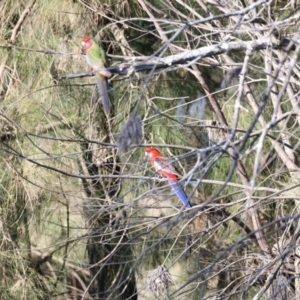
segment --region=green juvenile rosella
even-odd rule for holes
[[[112,75],[111,72],[106,69],[107,65],[106,60],[106,54],[102,47],[97,44],[92,38],[88,37],[82,37],[82,43],[86,57],[87,64],[90,66],[93,71],[98,71],[95,75],[97,87],[98,87],[99,95],[101,97],[104,110],[107,112],[109,112],[111,108],[110,100],[108,94],[108,78]]]

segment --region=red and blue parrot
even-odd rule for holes
[[[170,159],[166,157],[155,148],[151,147],[145,149],[145,154],[149,157],[150,161],[150,162],[155,169],[157,173],[166,177],[167,177],[169,183],[173,190],[184,206],[189,208],[192,207],[191,203],[189,202],[188,197],[185,192],[181,186],[178,182],[181,175],[176,171],[175,167],[170,164]]]

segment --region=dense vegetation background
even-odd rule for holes
[[[299,196],[299,105],[300,71],[298,60],[300,34],[299,27],[300,8],[295,1],[273,1],[129,0],[75,1],[67,0],[27,1],[1,0],[0,5],[0,137],[1,141],[0,196],[0,289],[1,299],[284,299],[300,299]],[[90,36],[101,42],[109,57],[113,77],[110,81],[113,110],[106,115],[98,98],[95,82],[82,54],[81,41],[82,36]],[[185,210],[172,194],[166,180],[156,175],[144,155],[144,146],[156,146],[166,155],[172,157],[187,183],[185,188],[194,206]],[[137,116],[142,120],[142,138],[130,135]],[[189,181],[192,176],[197,182]]]

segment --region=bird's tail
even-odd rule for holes
[[[185,192],[182,187],[179,183],[174,181],[170,179],[168,179],[169,183],[171,186],[173,190],[177,196],[183,204],[184,206],[189,208],[192,207],[191,203],[189,202],[187,194]]]
[[[96,82],[99,94],[102,100],[103,108],[106,112],[109,112],[111,108],[111,105],[110,100],[108,94],[108,83],[106,77],[104,76],[100,73],[96,73],[95,78],[96,76]]]

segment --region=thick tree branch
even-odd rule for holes
[[[214,45],[206,46],[192,50],[187,50],[177,54],[168,56],[162,58],[156,57],[134,57],[124,59],[128,62],[107,68],[113,73],[121,75],[129,75],[135,72],[139,72],[148,70],[166,68],[177,65],[190,63],[190,65],[203,58],[227,53],[237,51],[245,51],[250,48],[254,51],[265,49],[270,46],[277,49],[281,47],[281,43],[271,42],[269,37],[256,41],[252,41],[226,42]],[[59,79],[70,79],[90,76],[94,76],[92,71],[87,73],[71,74],[64,75]]]

